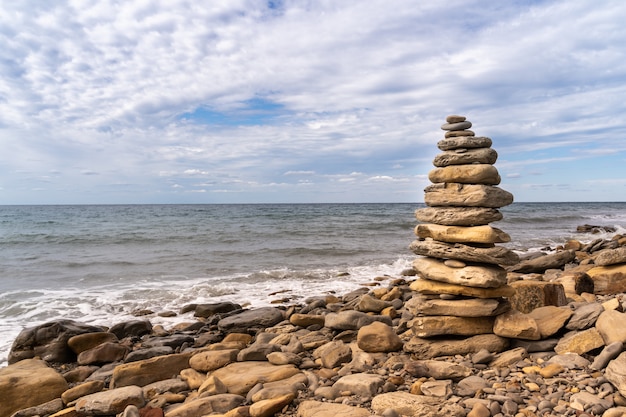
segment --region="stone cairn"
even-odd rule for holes
[[[441,126],[446,136],[436,144],[442,152],[435,157],[433,163],[435,167],[428,175],[432,184],[425,189],[425,208],[416,210],[415,216],[421,223],[414,229],[418,239],[411,243],[410,249],[420,257],[414,260],[413,266],[420,278],[411,284],[411,289],[417,293],[406,305],[416,317],[410,327],[417,338],[466,337],[480,335],[493,335],[497,332],[496,317],[511,310],[507,297],[514,295],[514,289],[507,284],[507,272],[504,267],[520,262],[517,254],[506,248],[495,244],[510,242],[510,235],[488,224],[502,219],[502,213],[497,209],[513,202],[512,194],[498,187],[501,178],[494,165],[498,153],[491,148],[492,140],[487,137],[476,136],[470,129],[472,123],[462,116],[453,115],[446,118],[447,123]],[[491,346],[494,340],[485,340]]]

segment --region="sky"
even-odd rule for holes
[[[621,0],[508,1],[478,0],[425,1],[421,0],[202,1],[190,0],[22,0],[0,2],[0,204],[282,203],[422,202],[433,160],[447,114],[466,115],[476,135],[490,137],[499,156],[495,165],[503,179],[499,186],[513,194],[516,201],[626,201],[626,24],[626,4]]]

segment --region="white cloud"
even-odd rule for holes
[[[603,169],[571,170],[574,162],[602,164],[598,158],[624,155],[626,151],[619,141],[626,132],[624,121],[626,10],[620,1],[607,1],[601,6],[585,0],[545,2],[486,4],[484,0],[456,0],[444,3],[409,0],[390,7],[387,1],[282,3],[278,9],[269,9],[265,3],[248,0],[203,3],[175,0],[164,3],[144,1],[31,1],[0,4],[0,132],[4,148],[0,156],[0,173],[7,202],[33,201],[26,191],[47,174],[50,188],[41,189],[37,201],[76,201],[84,190],[94,191],[84,196],[109,201],[142,202],[158,190],[165,203],[181,188],[193,187],[191,177],[201,177],[205,191],[236,191],[236,198],[250,201],[348,198],[369,201],[422,198],[419,192],[443,134],[439,127],[448,113],[467,114],[477,133],[492,137],[500,156],[497,166],[511,182],[529,166],[537,167],[556,184],[564,180],[553,167],[567,167],[572,182],[580,182],[586,174],[601,182]],[[295,193],[305,175],[315,184],[305,183],[315,197]],[[124,191],[107,195],[106,184],[129,184]],[[368,179],[386,184],[377,189]],[[620,163],[618,174],[626,175]]]

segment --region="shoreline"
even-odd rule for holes
[[[374,279],[356,291],[340,295],[315,295],[302,304],[246,309],[233,303],[189,304],[180,309],[194,312],[194,320],[167,329],[140,318],[106,328],[77,323],[65,323],[48,345],[36,345],[26,329],[19,336],[24,342],[24,350],[12,349],[11,365],[0,369],[0,382],[21,363],[53,370],[59,388],[46,403],[50,409],[29,411],[56,417],[74,415],[117,414],[130,407],[159,409],[166,417],[204,415],[214,411],[223,415],[309,416],[313,413],[396,416],[427,411],[441,414],[470,416],[529,415],[622,415],[626,408],[626,395],[612,378],[625,378],[610,370],[626,360],[622,354],[624,341],[604,341],[622,335],[614,320],[622,320],[626,330],[625,291],[601,295],[580,291],[588,281],[582,279],[600,254],[626,247],[626,238],[616,235],[613,239],[585,244],[573,241],[563,243],[554,253],[523,260],[508,271],[508,285],[528,284],[547,301],[550,288],[560,286],[567,297],[562,305],[547,304],[507,318],[507,337],[495,334],[419,336],[420,328],[415,302],[415,277],[410,275]],[[550,260],[569,250],[577,256],[571,262],[539,272],[513,272],[519,265]],[[90,410],[94,400],[112,408],[118,399],[101,400],[103,396],[123,396],[124,409]],[[528,334],[529,318],[544,331],[539,338]],[[171,375],[157,374],[167,360],[182,363],[167,365]],[[603,313],[610,318],[611,327],[598,322]],[[39,405],[16,404],[13,411]],[[584,308],[595,311],[595,318],[583,314]],[[249,381],[245,375],[258,373],[258,380]],[[49,363],[27,358],[34,355],[47,359]],[[26,385],[32,378],[32,374],[19,381]],[[52,333],[52,325],[38,327]],[[573,324],[576,314],[581,316],[579,324]],[[524,301],[511,299],[521,307]]]

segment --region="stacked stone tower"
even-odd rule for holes
[[[498,153],[491,148],[492,142],[490,138],[477,136],[469,129],[472,125],[464,116],[447,116],[447,123],[441,126],[446,136],[436,144],[442,152],[436,156],[433,162],[435,168],[428,174],[432,184],[425,189],[425,207],[416,211],[416,217],[421,223],[414,229],[418,239],[411,243],[410,249],[420,257],[414,260],[413,265],[420,278],[412,283],[411,288],[418,293],[409,301],[408,306],[416,316],[411,328],[415,336],[425,338],[444,335],[467,336],[493,333],[495,317],[509,310],[510,306],[506,298],[512,295],[514,290],[507,285],[507,273],[503,266],[516,264],[520,260],[514,252],[496,244],[510,241],[509,235],[489,224],[502,219],[502,215],[498,208],[511,204],[514,200],[512,194],[498,187],[500,176],[494,165]]]

